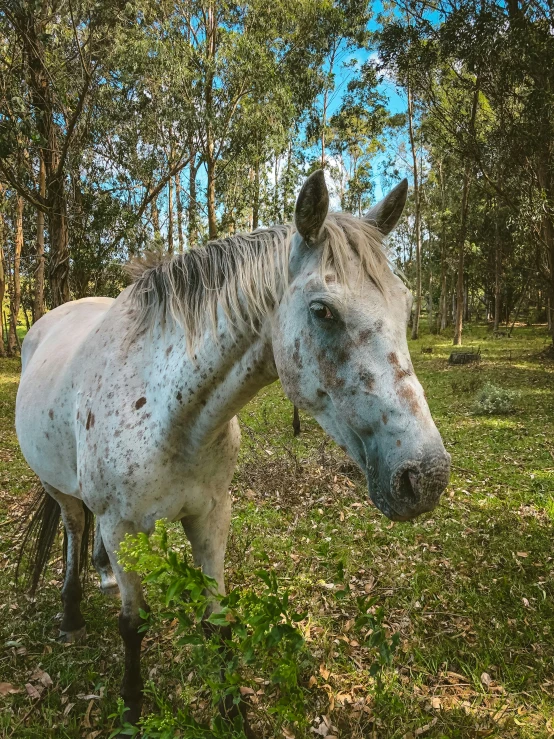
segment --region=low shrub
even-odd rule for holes
[[[149,598],[154,607],[149,613],[141,612],[145,630],[156,620],[176,625],[176,646],[191,650],[189,655],[195,683],[202,694],[210,696],[201,711],[197,700],[193,712],[185,697],[176,703],[160,693],[151,681],[144,688],[156,710],[142,718],[138,728],[124,722],[125,707],[120,699],[117,714],[112,715],[116,725],[109,738],[124,735],[150,739],[246,739],[241,710],[232,722],[219,714],[218,708],[222,703],[246,706],[249,697],[263,694],[263,713],[271,724],[272,736],[287,735],[287,725],[303,736],[308,735],[310,723],[305,698],[309,675],[314,673],[314,665],[298,625],[308,614],[296,612],[272,568],[257,570],[255,588],[235,588],[226,596],[217,595],[216,582],[188,563],[187,558],[169,547],[165,522],[158,522],[154,533],[150,538],[143,534],[127,538],[120,548],[120,560],[124,566],[141,574],[145,583],[149,583]],[[399,634],[389,635],[384,624],[384,612],[375,598],[357,597],[355,607],[357,615],[352,632],[371,649],[373,660],[368,671],[377,699],[386,693],[381,673],[391,665]],[[335,597],[346,605],[352,598],[347,588],[336,592]],[[339,582],[345,578],[341,564]]]
[[[515,403],[519,394],[515,392],[487,383],[481,389],[477,394],[473,403],[472,410],[475,415],[507,415],[515,412],[516,407]]]

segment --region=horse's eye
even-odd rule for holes
[[[330,309],[326,305],[322,303],[315,302],[310,305],[310,308],[313,313],[318,319],[327,321],[335,319]]]

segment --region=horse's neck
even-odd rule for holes
[[[197,346],[187,352],[182,328],[177,325],[168,325],[154,337],[152,378],[159,386],[157,394],[167,411],[170,431],[177,445],[180,438],[186,437],[190,446],[197,447],[207,443],[218,435],[221,430],[261,388],[277,379],[277,374],[273,358],[269,320],[267,320],[259,333],[247,330],[232,332],[223,316],[219,322],[217,339],[209,330]]]

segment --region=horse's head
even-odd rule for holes
[[[407,520],[435,507],[449,480],[450,459],[429,411],[424,392],[414,373],[406,340],[406,330],[412,303],[411,293],[390,268],[381,245],[382,237],[391,231],[400,217],[406,200],[407,182],[402,182],[362,219],[343,214],[328,214],[329,199],[323,173],[319,170],[306,181],[298,198],[295,217],[297,230],[292,239],[289,267],[289,283],[275,316],[273,326],[273,348],[277,369],[285,392],[296,405],[311,414],[330,435],[359,465],[367,476],[370,496],[378,508],[392,520]]]

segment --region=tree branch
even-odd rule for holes
[[[0,159],[0,171],[8,183],[30,204],[45,214],[49,214],[50,208],[47,200],[37,193],[30,191],[26,188],[18,181],[11,168],[7,165],[5,160]]]

